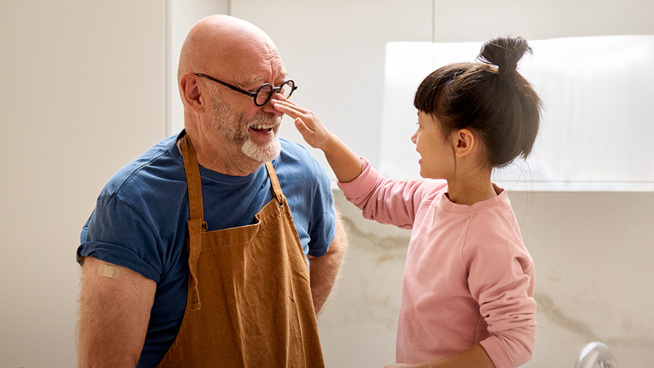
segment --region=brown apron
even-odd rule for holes
[[[256,224],[208,232],[204,221],[200,175],[196,155],[190,140],[185,135],[181,144],[188,185],[190,216],[188,223],[189,281],[187,304],[182,323],[175,341],[158,367],[324,367],[310,285],[309,272],[286,198],[283,194],[272,164],[266,163],[274,197],[256,216]]]

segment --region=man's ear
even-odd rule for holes
[[[472,152],[475,147],[476,143],[476,139],[474,135],[470,130],[466,129],[460,129],[454,133],[452,138],[454,145],[455,153],[456,157],[463,157],[468,155]]]
[[[201,112],[203,108],[203,102],[201,98],[201,93],[199,85],[197,79],[194,75],[190,74],[184,74],[180,79],[180,94],[184,105],[188,107],[197,112]]]

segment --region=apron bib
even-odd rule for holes
[[[288,204],[271,163],[265,163],[273,189],[273,199],[260,210],[253,225],[209,231],[203,217],[202,195],[199,168],[195,152],[189,138],[184,136],[181,145],[188,186],[190,217],[188,223],[189,283],[186,309],[181,326],[175,341],[158,367],[324,367],[310,285],[309,272]]]

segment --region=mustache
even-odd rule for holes
[[[275,116],[271,117],[256,115],[249,121],[249,125],[256,124],[272,124],[276,125],[280,124],[281,120],[281,117],[277,117]]]

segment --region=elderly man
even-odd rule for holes
[[[295,88],[271,39],[253,24],[221,14],[203,19],[192,28],[182,48],[178,74],[179,89],[184,106],[185,130],[160,142],[115,174],[100,194],[95,209],[82,232],[77,257],[83,268],[80,305],[78,364],[85,367],[264,367],[317,367],[324,366],[315,317],[330,292],[346,247],[346,239],[335,211],[327,175],[301,146],[276,138],[282,114],[274,109],[269,99],[279,94],[289,98]]]

